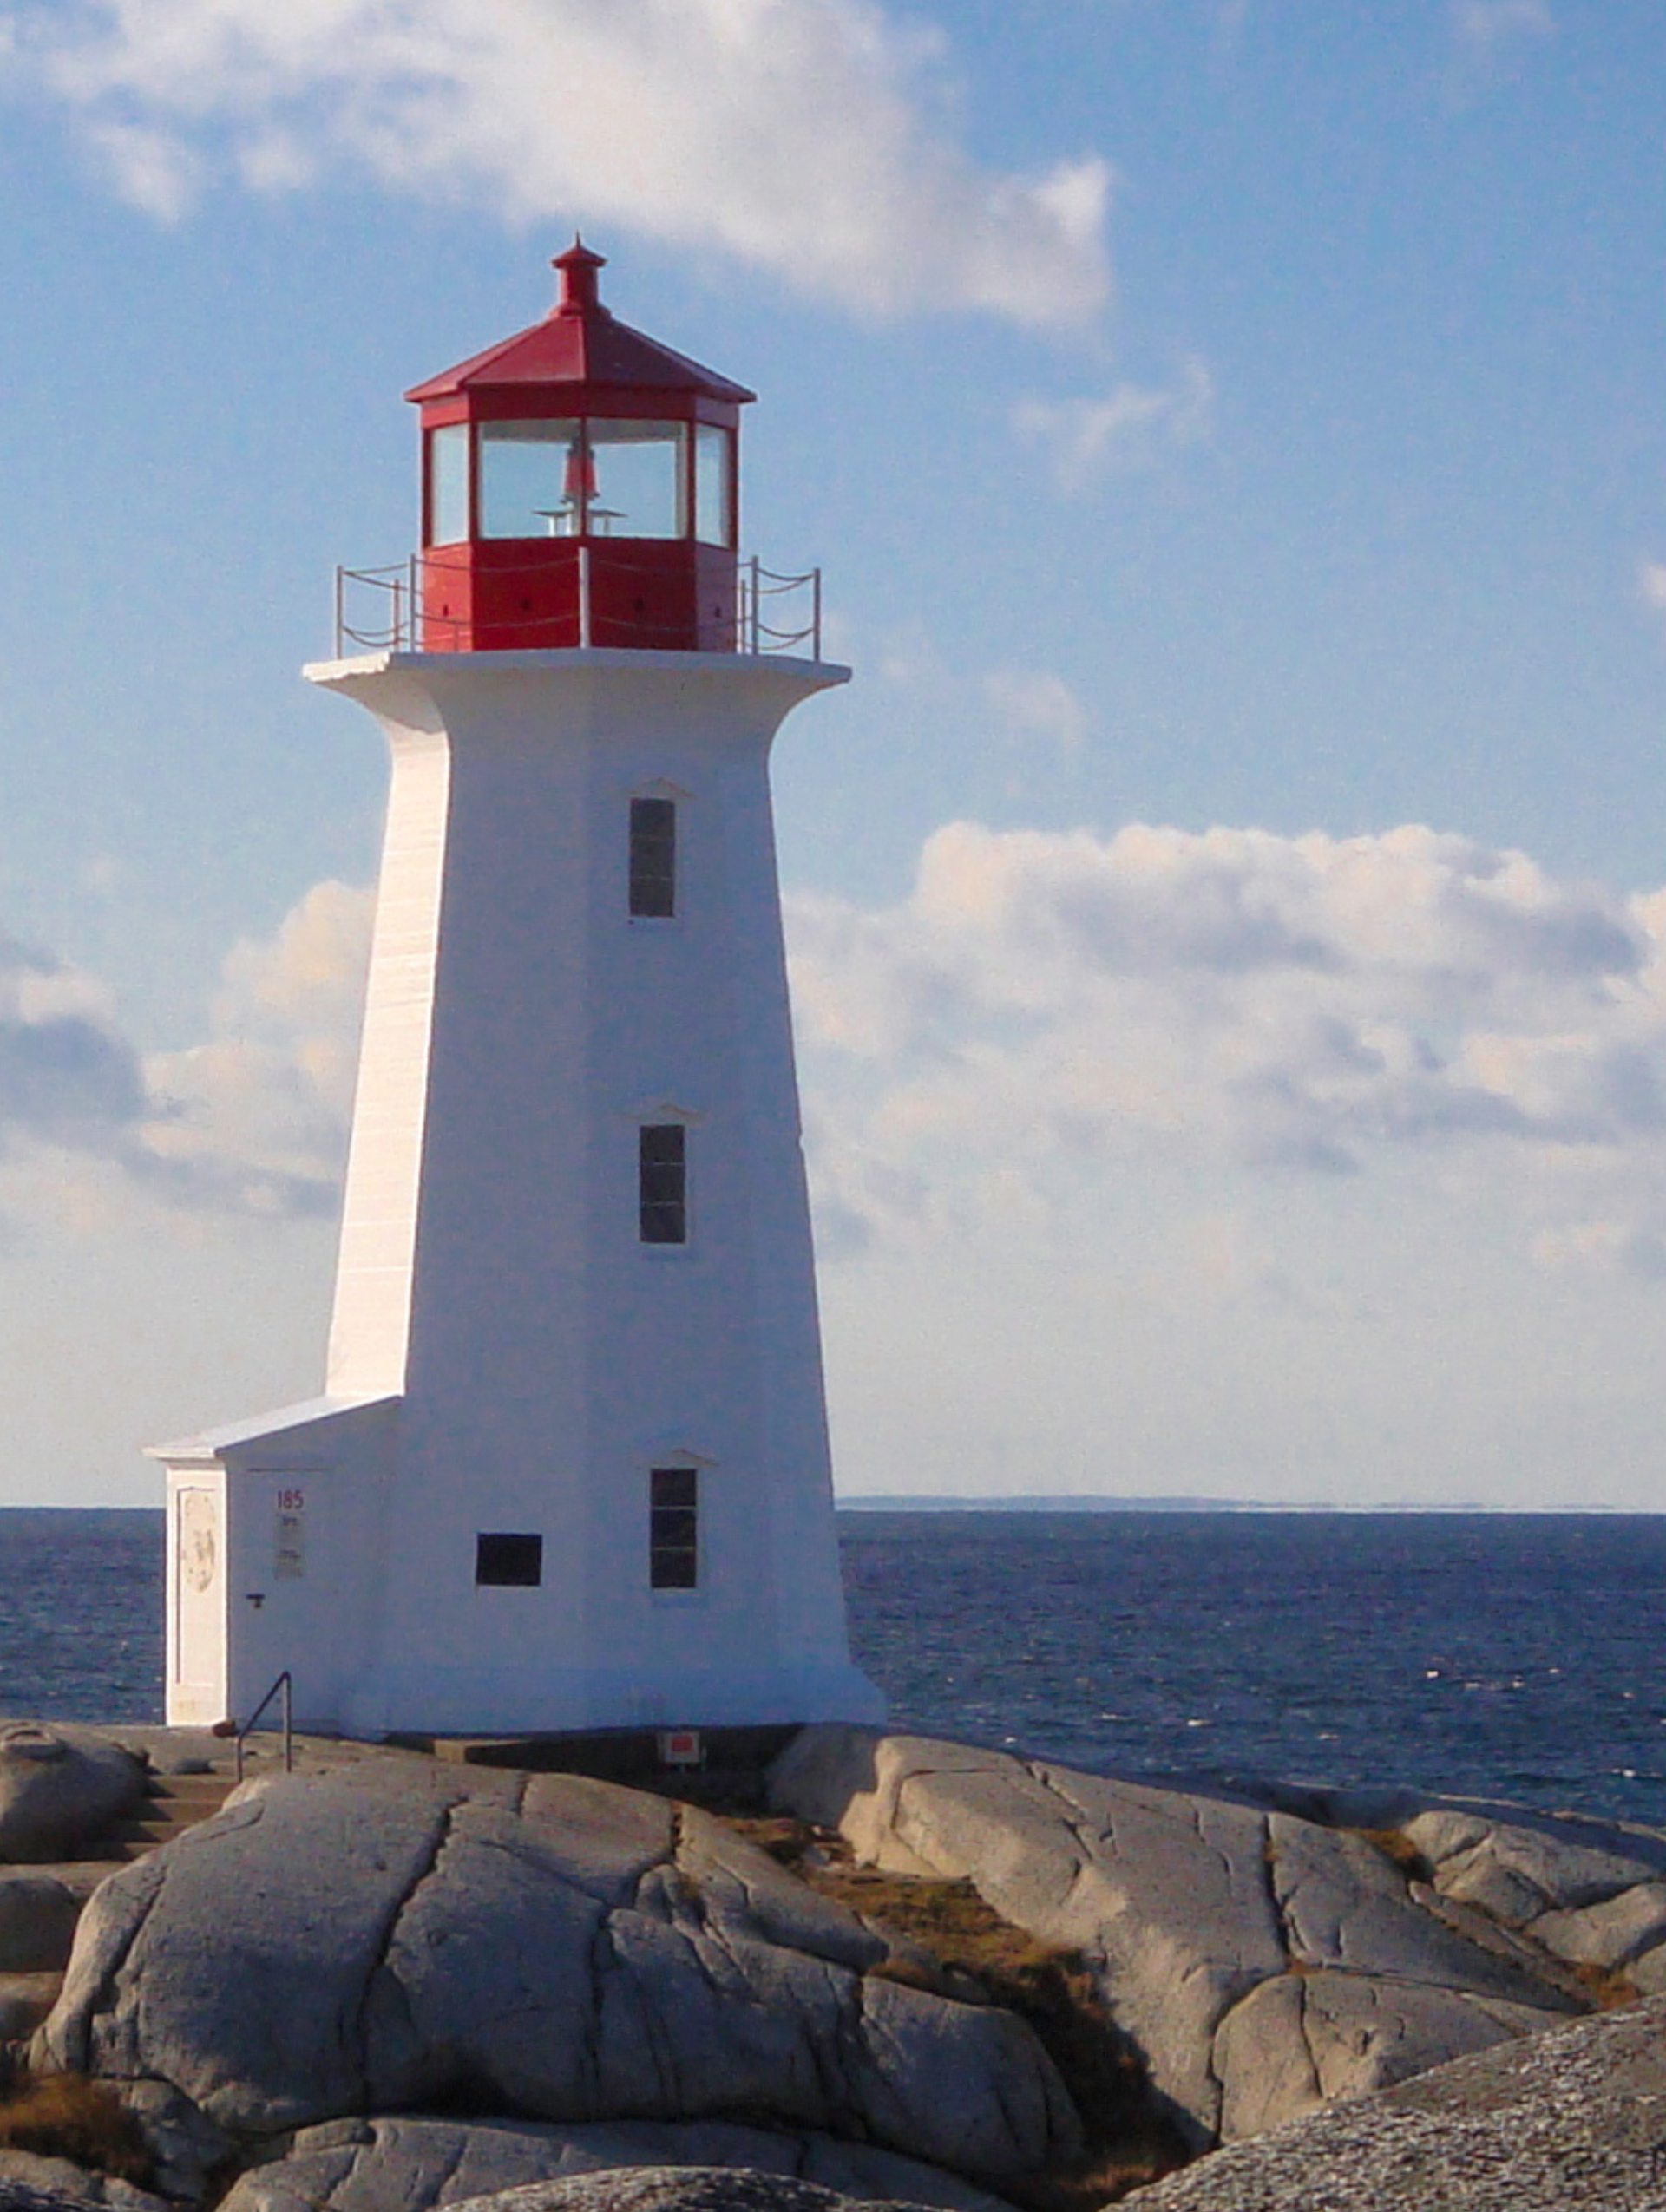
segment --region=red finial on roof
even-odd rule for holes
[[[585,247],[580,236],[575,232],[574,245],[552,261],[561,280],[556,313],[585,316],[609,313],[599,302],[599,272],[606,265],[606,259]]]

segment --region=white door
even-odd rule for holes
[[[217,1487],[183,1484],[174,1493],[173,1574],[174,1596],[174,1665],[167,1703],[168,1719],[172,1724],[211,1724],[224,1717],[226,1700],[226,1548],[222,1497]]]

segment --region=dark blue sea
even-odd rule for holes
[[[1092,1771],[1408,1782],[1433,1791],[1495,1796],[1666,1823],[1666,1516],[1138,1512],[859,1512],[841,1516],[853,1642],[859,1661],[889,1693],[896,1724],[1046,1755]],[[159,1513],[0,1511],[0,1712],[96,1720],[161,1718],[161,1541]]]

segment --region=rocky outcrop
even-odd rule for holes
[[[1576,1967],[1593,1960],[1645,1979],[1661,1935],[1666,1837],[1492,1808],[1436,1804],[1405,1793],[1171,1789],[1092,1777],[996,1752],[845,1727],[807,1729],[776,1766],[775,1800],[804,1818],[839,1829],[864,1860],[900,1872],[969,1878],[994,1910],[1046,1943],[1080,1951],[1195,2145],[1257,2133],[1337,2099],[1361,2096],[1455,2058],[1558,2023],[1591,2001]]]
[[[15,1721],[0,1726],[0,1862],[30,1863],[69,1856],[137,1803],[146,1790],[146,1770],[141,1760],[91,1731]]]
[[[1451,2064],[1393,2089],[1220,2151],[1134,2198],[1140,2212],[1295,2212],[1308,2206],[1328,2212],[1662,2212],[1666,2206],[1666,2004],[1653,2001],[1641,2009],[1599,2016]]]
[[[439,1766],[413,1758],[266,1786],[104,1884],[84,1913],[61,1999],[35,2045],[39,2062],[128,2084],[131,2094],[180,2097],[235,2144],[344,2115],[419,2111],[466,2094],[473,2106],[558,2121],[758,2116],[785,2127],[856,2137],[971,2176],[1015,2176],[1068,2160],[1081,2139],[1072,2103],[1029,2028],[1009,2012],[948,1999],[880,1976],[886,1941],[705,1815],[597,1782]]]
[[[223,2212],[417,2212],[577,2175],[621,2169],[720,2168],[777,2175],[813,2183],[863,2201],[908,2201],[957,2212],[1009,2212],[1000,2201],[934,2168],[879,2149],[812,2133],[794,2136],[734,2124],[626,2122],[557,2127],[504,2121],[477,2123],[394,2117],[334,2123],[300,2132],[282,2158],[253,2168],[241,2177],[225,2201]]]
[[[81,2208],[97,2207],[100,2212],[169,2212],[164,2201],[123,2181],[84,2169],[62,2158],[39,2156],[17,2150],[0,2149],[0,2212],[81,2212]]]
[[[117,2087],[151,2146],[164,2196],[201,2202],[240,2166],[226,2212],[431,2212],[476,2197],[511,2212],[638,2211],[624,2175],[668,2190],[773,2190],[924,2204],[985,2212],[1077,2159],[1125,2142],[1122,2087],[1066,2056],[1080,2114],[1028,2025],[987,1996],[1018,2002],[1023,1937],[1080,1957],[1195,2148],[1239,2143],[1140,2201],[1231,2212],[1355,2199],[1280,2192],[1354,2137],[1323,2130],[1357,2112],[1364,2151],[1404,2193],[1359,2197],[1376,2212],[1418,2201],[1408,2176],[1438,2158],[1492,2179],[1473,2212],[1512,2212],[1539,2163],[1633,2154],[1618,2120],[1577,2119],[1587,2092],[1597,2113],[1636,2056],[1613,2018],[1588,2045],[1559,2034],[1571,2015],[1666,1983],[1666,1835],[1508,1807],[1279,1783],[1177,1788],[1094,1777],[988,1751],[849,1728],[804,1731],[773,1772],[777,1802],[843,1836],[887,1880],[836,1866],[803,1830],[773,1839],[809,1869],[802,1882],[716,1817],[601,1783],[461,1766],[366,1746],[308,1746],[309,1775],[255,1784],[146,1860],[117,1868],[84,1907],[60,1991],[59,1963],[76,1912],[105,1868],[43,1862],[0,1875],[0,2039],[21,2037],[58,1996],[30,2048],[37,2066],[92,2072]],[[1518,2053],[1562,2048],[1551,2132],[1515,2126]],[[64,2170],[10,2176],[16,2187],[142,2212],[121,2185]],[[1633,2193],[1590,2196],[1607,2212],[1666,2212],[1666,2195],[1638,2195],[1641,2152],[1590,2169]],[[1423,2104],[1424,2084],[1494,2084],[1498,2106]],[[994,1942],[1007,1967],[967,1969],[959,1942]],[[1104,2020],[1075,1980],[1072,2032]]]
[[[83,1902],[65,1882],[47,1873],[0,1875],[0,1976],[56,1972],[67,1964]]]
[[[773,2174],[712,2169],[650,2170],[603,2172],[472,2199],[473,2212],[846,2212],[853,2200],[830,2189]],[[918,2212],[903,2202],[897,2212]]]
[[[63,1976],[59,1973],[0,1973],[0,2043],[20,2043],[26,2040],[49,2015],[62,1991]]]

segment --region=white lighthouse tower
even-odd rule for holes
[[[738,420],[750,393],[619,323],[598,298],[599,258],[579,245],[560,257],[561,297],[547,319],[415,390],[423,435],[423,545],[390,649],[308,668],[309,678],[365,706],[387,733],[393,765],[325,1386],[322,1398],[167,1447],[167,1718],[175,1724],[246,1718],[281,1671],[292,1675],[297,1724],[359,1733],[482,1734],[752,1726],[879,1715],[879,1697],[850,1663],[844,1626],[767,776],[771,742],[787,712],[849,671],[759,650],[759,623],[738,596]]]

